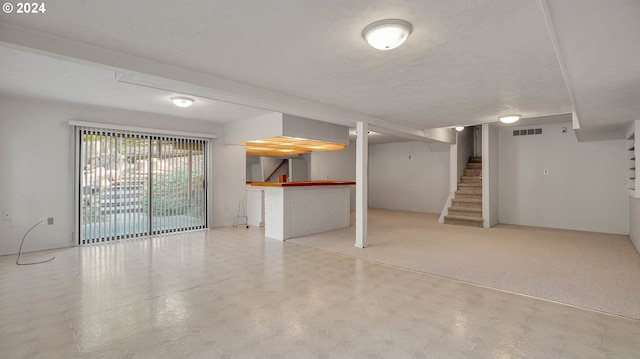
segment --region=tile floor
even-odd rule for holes
[[[259,229],[227,228],[129,242],[29,253],[23,260],[36,260],[55,255],[54,262],[32,266],[15,266],[15,256],[0,257],[0,358],[110,358],[125,359],[156,358],[355,358],[370,359],[395,358],[640,358],[640,321],[603,314],[339,255],[299,244],[266,240]]]

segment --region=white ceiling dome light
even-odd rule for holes
[[[499,118],[500,121],[504,123],[509,124],[513,123],[519,120],[521,116],[517,115],[510,115],[508,116],[503,116]]]
[[[463,131],[465,127],[461,126],[457,126],[456,125],[455,130],[459,132]]]
[[[191,106],[195,101],[193,98],[180,96],[175,96],[177,97],[171,97],[171,102],[172,100],[173,104],[179,107],[186,107],[184,108]]]
[[[403,20],[395,19],[387,19],[375,22],[365,27],[362,33],[363,38],[373,47],[379,50],[391,50],[403,44],[411,33],[413,29],[411,24]]]

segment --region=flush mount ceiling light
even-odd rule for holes
[[[194,99],[187,97],[177,96],[175,97],[171,97],[171,100],[174,104],[175,105],[179,107],[188,107],[192,105],[195,101]]]
[[[507,116],[504,116],[499,118],[500,121],[504,123],[509,124],[513,123],[519,120],[520,116],[518,115],[511,115]]]
[[[411,24],[403,20],[395,19],[387,19],[375,22],[365,27],[362,33],[363,38],[373,47],[379,50],[390,50],[396,48],[406,41],[413,29]]]
[[[457,126],[456,125],[455,130],[459,132],[463,131],[465,127],[461,126]]]

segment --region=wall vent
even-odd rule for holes
[[[540,128],[536,128],[538,129],[527,129],[513,130],[513,136],[517,136],[534,135],[538,135],[542,134],[542,129]]]

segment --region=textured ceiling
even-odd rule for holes
[[[229,81],[223,91],[237,88],[237,98],[268,97],[264,108],[272,111],[287,107],[284,100],[299,99],[299,107],[311,107],[329,117],[339,109],[344,118],[354,114],[381,120],[380,124],[398,124],[416,130],[494,122],[501,115],[517,113],[530,118],[565,113],[576,112],[582,128],[621,132],[630,121],[640,117],[640,3],[636,0],[478,0],[458,1],[436,0],[385,1],[377,0],[337,1],[252,1],[248,0],[160,2],[150,0],[126,1],[68,1],[47,3],[47,13],[35,16],[0,15],[0,24],[34,32],[29,36],[51,35],[87,45],[83,55],[60,46],[52,50],[42,40],[42,50],[56,52],[56,56],[83,57],[80,65],[87,66],[86,59],[101,63],[90,48],[105,49],[137,59],[144,59]],[[387,18],[401,18],[413,24],[414,31],[404,45],[394,51],[378,51],[369,47],[361,36],[362,29],[371,22]],[[93,103],[90,92],[121,90],[125,84],[100,84],[101,79],[89,77],[83,96],[75,97],[77,102]],[[117,61],[93,74],[107,76],[114,67],[123,72],[145,72],[127,61]],[[11,92],[14,87],[34,96],[45,91],[28,83],[0,87],[0,91]],[[36,46],[37,42],[0,34],[6,46]],[[123,96],[115,96],[99,105],[128,108],[136,105]],[[207,115],[214,107],[206,107],[181,116],[223,121],[224,117]],[[66,84],[64,80],[42,70],[35,82]],[[147,89],[136,96],[168,97],[171,91]],[[171,80],[194,84],[194,79],[175,75]],[[70,89],[59,93],[60,100],[76,96]],[[149,111],[146,100],[134,110]],[[242,86],[268,91],[244,91]],[[254,98],[240,104],[261,103]],[[227,119],[243,116],[241,110]],[[79,66],[78,72],[91,70]],[[3,80],[10,76],[0,73]]]
[[[0,71],[0,93],[28,97],[42,98],[48,100],[112,107],[124,108],[129,110],[161,114],[224,123],[229,121],[262,115],[267,111],[194,96],[196,105],[189,108],[179,108],[170,103],[170,98],[182,94],[140,86],[136,86],[116,81],[117,73],[113,70],[90,66],[29,53],[13,49],[0,47],[0,63],[3,67]]]

